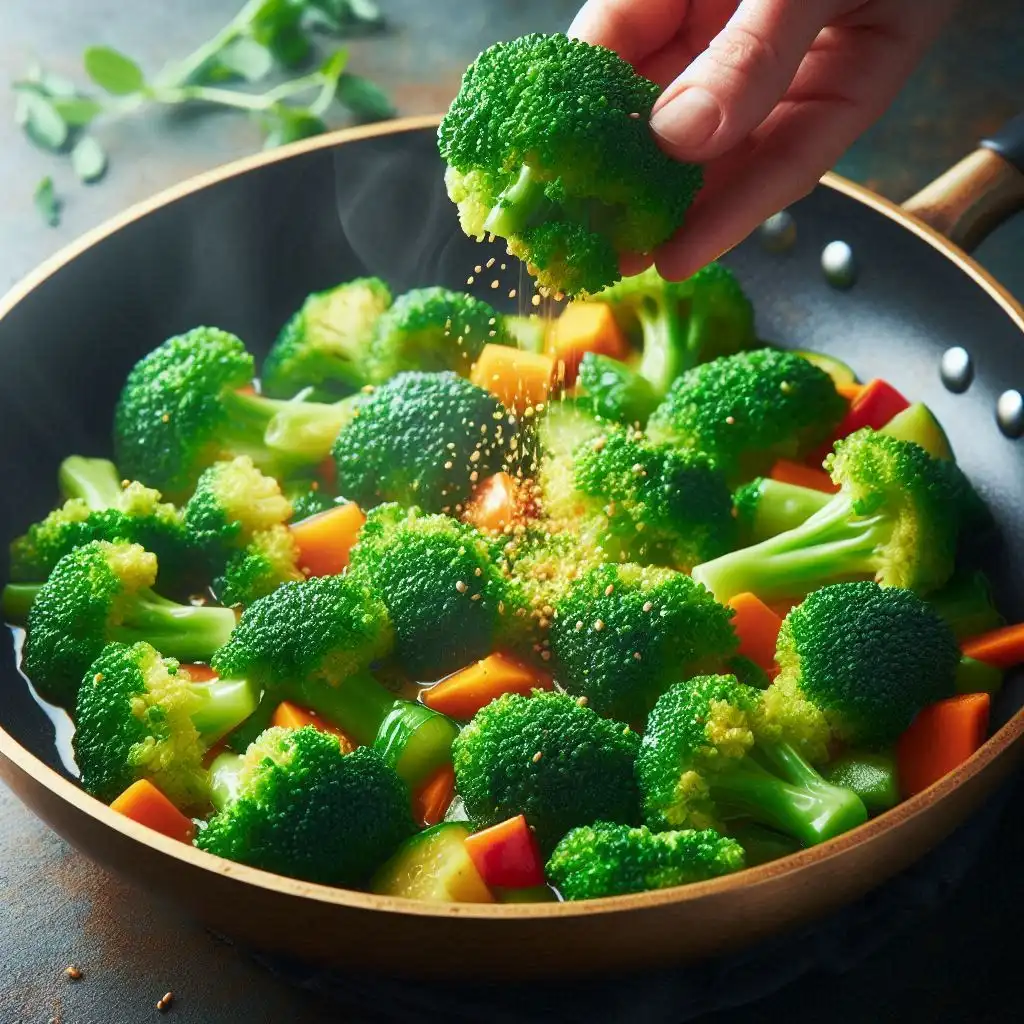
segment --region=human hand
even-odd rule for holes
[[[704,164],[705,183],[679,232],[653,254],[623,256],[623,273],[636,273],[653,260],[666,279],[685,278],[738,243],[767,217],[807,194],[854,140],[882,114],[952,10],[953,0],[587,0],[572,24],[569,35],[613,49],[664,90],[654,107],[650,126],[663,149],[679,159]]]

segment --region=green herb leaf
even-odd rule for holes
[[[395,109],[389,97],[381,88],[371,81],[360,76],[346,73],[341,76],[337,86],[336,97],[338,101],[348,108],[357,120],[366,123],[385,120],[394,116]]]
[[[111,94],[121,96],[135,94],[145,87],[145,77],[140,67],[130,58],[111,48],[99,46],[87,48],[84,55],[84,61],[86,72],[95,83]]]
[[[243,37],[235,40],[223,49],[218,56],[217,67],[250,82],[255,82],[266,76],[273,67],[273,56],[267,47],[250,38]]]
[[[384,26],[385,19],[377,4],[371,0],[308,0],[309,7],[314,23],[335,32],[342,32],[356,30],[374,30]]]
[[[268,132],[265,139],[264,148],[268,149],[324,133],[328,129],[323,120],[303,110],[279,106],[267,121]]]
[[[54,97],[51,102],[57,111],[63,118],[67,124],[73,127],[84,127],[103,111],[102,105],[96,101],[86,97]]]
[[[16,120],[23,128],[27,136],[40,147],[55,152],[60,152],[67,143],[69,132],[68,124],[57,110],[52,101],[31,86],[18,86],[18,101],[15,113]]]
[[[74,171],[83,182],[87,184],[97,181],[106,173],[108,162],[106,154],[101,145],[91,136],[86,135],[79,140],[72,150],[71,155],[71,160]]]
[[[46,176],[38,184],[34,193],[34,202],[45,223],[51,227],[59,226],[62,205],[61,201],[56,194],[51,176]]]
[[[74,82],[69,79],[49,72],[39,71],[36,79],[43,90],[52,98],[71,98],[78,95],[77,89]]]

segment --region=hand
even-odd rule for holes
[[[955,0],[586,0],[568,34],[613,49],[664,90],[654,106],[650,126],[662,148],[676,158],[704,164],[705,183],[678,234],[652,254],[660,274],[669,279],[685,278],[738,243],[767,217],[807,194],[854,140],[882,114],[950,13]],[[623,273],[636,273],[651,262],[652,255],[623,257]]]

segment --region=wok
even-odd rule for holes
[[[68,453],[109,454],[111,413],[119,387],[132,363],[168,336],[206,322],[239,334],[259,356],[307,293],[365,273],[381,275],[398,291],[426,283],[463,287],[471,270],[494,254],[498,290],[480,273],[474,286],[490,301],[526,280],[512,259],[463,238],[444,190],[434,137],[436,120],[427,118],[338,133],[229,165],[171,190],[111,221],[46,263],[0,302],[0,459],[4,484],[0,531],[2,545],[54,505],[57,463]],[[744,945],[845,905],[904,868],[958,826],[1015,767],[1024,751],[1024,678],[1011,679],[995,703],[995,733],[969,761],[927,791],[846,835],[792,857],[709,883],[587,903],[502,906],[432,905],[311,885],[226,862],[153,833],[116,814],[77,788],[61,758],[68,725],[39,706],[17,670],[14,644],[4,631],[0,653],[0,775],[31,808],[84,853],[123,876],[164,893],[214,928],[243,942],[333,964],[412,972],[458,971],[466,976],[524,975],[653,965],[704,957]],[[997,402],[1006,390],[1024,388],[1024,310],[939,229],[968,247],[1024,201],[1024,124],[1017,124],[916,197],[906,210],[832,174],[792,209],[796,241],[783,253],[753,237],[726,257],[753,298],[762,338],[841,356],[865,378],[883,376],[914,399],[927,401],[946,427],[959,459],[994,511],[1002,535],[988,565],[1001,606],[1014,621],[1024,617],[1024,515],[1021,510],[1024,444],[1010,436],[1024,429],[1013,396],[1002,398],[1003,430],[996,421]],[[838,290],[821,273],[821,250],[834,239],[848,242],[860,270],[854,286]],[[975,368],[969,388],[950,391],[940,379],[940,358],[953,345],[967,349]],[[454,957],[422,955],[444,946],[458,951]]]

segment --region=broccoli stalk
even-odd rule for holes
[[[92,510],[101,510],[116,506],[121,495],[122,481],[114,464],[106,459],[71,456],[63,460],[58,471],[58,486],[65,499],[81,499]]]
[[[483,232],[501,237],[517,234],[527,226],[545,204],[545,194],[546,182],[538,177],[536,173],[527,163],[520,168],[514,181],[500,193],[482,225]]]
[[[800,525],[828,504],[832,496],[825,492],[768,478],[759,477],[737,489],[732,497],[741,535],[745,538],[746,545],[761,542]]]
[[[8,625],[22,628],[27,624],[29,612],[43,584],[39,583],[9,583],[4,588],[2,595],[2,608],[4,620]]]

